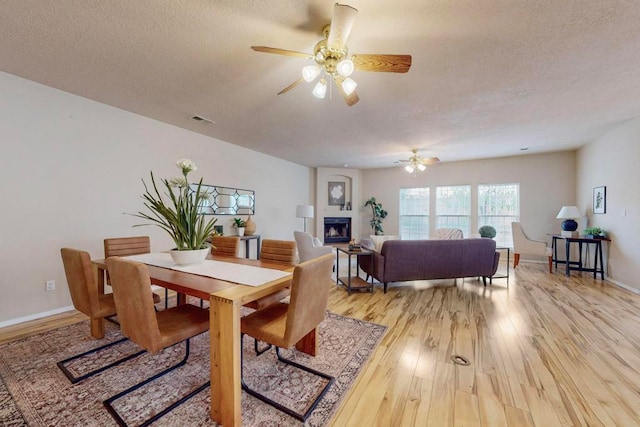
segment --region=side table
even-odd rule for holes
[[[509,285],[509,281],[510,257],[510,253],[511,249],[512,248],[504,246],[506,247],[496,247],[496,251],[506,250],[507,254],[506,273],[507,274],[496,274],[490,277],[489,278],[489,283],[492,284],[492,279],[495,278],[506,278],[507,280],[507,288]]]
[[[358,276],[359,269],[359,258],[362,256],[370,256],[373,264],[373,251],[365,249],[357,250],[349,250],[348,246],[346,247],[336,247],[336,284],[339,285],[345,286],[349,296],[352,289],[369,289],[373,294],[373,277],[370,278],[371,282],[369,283]],[[348,261],[347,272],[347,276],[339,277],[340,268],[339,270],[340,256],[341,252],[347,255]],[[352,274],[352,269],[351,260],[352,256],[356,258],[356,267],[355,265],[356,273],[354,277]]]

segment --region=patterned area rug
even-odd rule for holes
[[[186,346],[182,343],[155,354],[145,354],[73,385],[56,365],[58,361],[122,337],[117,326],[106,321],[106,340],[98,341],[89,338],[89,322],[87,321],[0,345],[0,422],[2,426],[105,426],[117,425],[102,405],[103,400],[181,360]],[[315,358],[296,351],[283,351],[284,356],[336,377],[336,381],[307,421],[310,426],[326,425],[384,335],[386,327],[327,312],[326,318],[320,326],[320,353]],[[207,381],[209,377],[209,335],[205,333],[191,339],[191,354],[187,364],[118,401],[116,407],[127,423],[135,425]],[[253,351],[253,339],[245,337],[243,344],[245,379],[249,385],[269,395],[275,400],[303,411],[307,402],[319,392],[324,383],[278,361],[273,350],[256,357]],[[206,389],[155,423],[160,426],[206,426],[215,425],[209,418],[210,392]],[[242,397],[243,426],[277,426],[300,425],[298,421],[243,392]],[[139,350],[137,346],[127,341],[70,367],[77,374],[109,360]]]

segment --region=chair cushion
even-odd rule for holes
[[[289,304],[280,303],[269,306],[267,309],[256,311],[241,318],[241,332],[262,341],[273,344],[279,347],[286,347],[284,339],[287,317],[287,312],[289,308]]]

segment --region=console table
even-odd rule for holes
[[[245,256],[248,260],[250,257],[250,244],[251,240],[256,240],[257,245],[256,250],[256,259],[260,260],[260,255],[261,239],[260,235],[253,235],[245,236],[247,235],[243,236],[239,236],[240,240],[245,242]]]
[[[610,242],[611,240],[607,238],[590,238],[582,236],[572,237],[557,235],[552,235],[552,239],[553,261],[557,270],[557,263],[564,263],[566,266],[565,275],[570,276],[570,270],[592,272],[595,279],[599,272],[601,276],[601,280],[604,280],[604,269],[602,243],[604,241]],[[585,267],[583,264],[582,253],[583,245],[595,245],[594,261],[593,268]],[[565,261],[558,260],[557,251],[558,253],[558,245],[557,240],[565,240]],[[578,261],[571,261],[570,253],[571,251],[571,243],[578,243],[579,255]]]

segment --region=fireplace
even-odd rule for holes
[[[324,243],[347,243],[351,241],[351,218],[337,217],[324,217]]]

